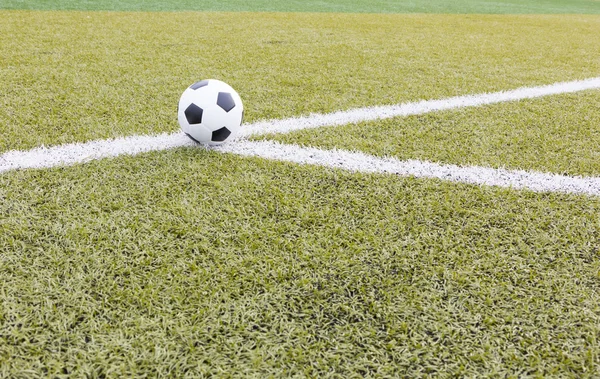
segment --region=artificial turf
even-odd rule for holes
[[[600,377],[600,201],[598,197],[537,193],[386,175],[371,175],[229,155],[192,147],[45,170],[14,171],[0,174],[0,377],[517,377]],[[245,99],[246,122],[359,107],[500,90],[598,76],[598,16],[425,15],[174,12],[102,12],[97,10],[209,10],[379,12],[598,13],[599,1],[431,1],[424,3],[397,1],[169,1],[4,1],[0,8],[75,9],[92,11],[0,11],[0,152],[125,135],[177,131],[176,104],[183,89],[198,79],[212,77],[230,82]],[[590,92],[274,136],[287,142],[454,163],[516,167],[570,174],[598,175],[598,90]]]
[[[600,275],[600,200],[590,197],[535,193],[384,175],[369,175],[255,159],[188,148],[94,162],[69,168],[9,172],[0,176],[0,376],[178,377],[219,376],[399,377],[550,377],[593,377],[599,375]]]
[[[400,0],[235,0],[172,0],[167,2],[155,0],[40,0],[3,0],[0,4],[0,9],[61,10],[92,10],[129,11],[205,11],[266,12],[333,12],[356,13],[424,13],[509,14],[600,14],[600,3],[596,0],[464,0],[457,1],[437,0],[420,1]]]
[[[558,95],[550,97],[441,112],[333,127],[305,130],[287,134],[262,136],[255,138],[329,149],[355,150],[379,156],[391,156],[403,159],[418,159],[445,163],[532,170],[570,175],[591,176],[600,176],[600,91],[592,90],[580,93]]]
[[[48,12],[2,11],[0,27],[0,80],[4,84],[0,96],[0,151],[136,134],[149,134],[177,130],[176,107],[180,95],[188,85],[202,78],[220,78],[237,89],[245,103],[246,122],[367,106],[501,90],[597,76],[600,71],[599,48],[600,18],[593,16],[364,15],[334,14],[272,13]]]

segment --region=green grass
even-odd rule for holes
[[[170,1],[166,2],[155,0],[103,0],[97,1],[83,0],[3,0],[0,4],[0,9],[63,10],[95,10],[130,11],[183,11],[187,10],[202,11],[239,11],[296,12],[339,12],[368,13],[466,13],[521,14],[552,14],[565,13],[600,14],[600,3],[596,0],[463,0],[459,1],[429,0],[425,2],[401,0],[284,0],[205,0],[201,1],[185,0]]]
[[[176,107],[180,95],[188,85],[202,78],[220,78],[237,89],[245,103],[246,122],[366,106],[500,90],[598,76],[600,65],[596,52],[600,49],[600,18],[593,16],[475,16],[453,15],[365,15],[266,13],[145,13],[0,11],[0,80],[3,84],[0,100],[0,151],[136,134],[148,134],[177,130]]]
[[[472,165],[515,168],[573,175],[600,176],[600,91],[594,90],[581,93],[560,95],[537,99],[456,110],[334,127],[306,130],[283,135],[274,135],[257,138],[330,149],[334,148],[360,151],[380,156],[391,156],[403,159],[418,159],[463,165]]]
[[[208,373],[220,376],[390,376],[590,377],[599,375],[600,274],[600,201],[596,198],[534,193],[380,175],[368,175],[219,154],[198,149],[182,149],[108,160],[62,169],[13,172],[0,176],[0,362],[1,376],[152,376],[193,377]]]
[[[600,377],[600,197],[547,194],[385,175],[371,175],[229,155],[198,148],[182,148],[61,168],[7,172],[0,175],[0,377],[464,377]],[[0,11],[0,152],[117,136],[177,131],[176,104],[183,89],[200,78],[219,78],[233,85],[244,98],[247,122],[361,107],[492,91],[600,76],[600,17],[592,15],[480,15],[288,13],[292,11],[379,12],[598,13],[599,1],[429,1],[426,5],[397,1],[307,1],[199,2],[2,1],[0,8],[73,9],[93,11]],[[451,163],[532,169],[577,175],[600,175],[600,92],[588,92],[267,137],[287,142]],[[196,10],[273,10],[287,13],[177,12],[100,12],[96,10]]]

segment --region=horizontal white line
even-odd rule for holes
[[[298,130],[328,126],[338,126],[353,123],[429,113],[429,112],[476,106],[534,98],[600,88],[600,77],[577,81],[563,82],[543,86],[519,88],[514,90],[473,95],[461,96],[438,100],[428,100],[385,106],[377,106],[361,108],[327,114],[313,114],[308,116],[291,118],[283,120],[264,121],[245,126],[242,131],[242,136],[259,135],[278,133],[287,133]]]
[[[477,167],[463,167],[416,161],[402,161],[378,158],[359,153],[301,148],[293,145],[287,146],[270,142],[253,142],[241,140],[229,143],[214,149],[220,151],[302,163],[310,163],[364,172],[391,172],[401,175],[436,178],[468,183],[531,189],[535,191],[556,191],[600,195],[598,178],[582,178],[548,174]],[[401,116],[420,114],[441,110],[482,105],[600,88],[600,77],[586,80],[560,83],[552,85],[519,89],[505,92],[455,97],[443,100],[434,100],[388,106],[364,108],[335,113],[261,122],[244,126],[243,136],[274,133],[284,133],[296,130]],[[27,151],[9,151],[0,155],[0,173],[18,169],[43,168],[75,164],[103,158],[195,145],[187,136],[178,132],[149,136],[136,136],[69,144],[52,147],[40,147]]]
[[[600,196],[600,177],[574,177],[555,174],[470,166],[465,167],[449,164],[441,164],[416,160],[403,161],[393,158],[381,158],[358,152],[339,150],[325,150],[294,145],[287,145],[272,141],[254,141],[240,140],[216,147],[210,148],[220,152],[275,160],[337,168],[366,173],[384,173],[423,178],[433,178],[456,182],[531,190],[538,192],[560,192]],[[161,150],[173,147],[197,146],[183,133],[151,137],[145,136],[120,139],[116,145],[114,140],[96,141],[85,144],[71,145],[46,149],[35,149],[20,157],[13,157],[14,168],[39,168],[78,163],[100,158],[127,154],[132,155],[146,151]]]
[[[295,145],[286,145],[271,141],[239,141],[232,143],[215,148],[222,152],[265,158],[274,160],[344,169],[357,172],[370,173],[384,173],[423,178],[433,178],[455,182],[523,189],[527,189],[538,192],[555,192],[574,193],[600,196],[600,177],[575,177],[517,170],[498,169],[474,166],[463,167],[449,164],[441,164],[415,160],[402,161],[394,158],[382,158],[369,155],[363,153],[340,150],[323,150],[316,148],[302,147]]]
[[[134,155],[145,152],[163,150],[185,146],[192,146],[196,144],[188,137],[182,133],[165,134],[160,135],[134,136],[105,140],[99,140],[82,143],[74,143],[51,147],[40,147],[27,151],[10,151],[0,155],[0,173],[17,169],[46,168],[65,165],[71,165],[109,157],[115,157],[121,155]]]

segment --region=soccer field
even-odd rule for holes
[[[170,1],[30,1],[8,0],[0,4],[0,274],[0,377],[600,377],[600,2],[592,0],[554,1],[434,1],[421,5],[406,1]],[[244,101],[245,116],[241,139],[213,149],[196,145],[180,132],[177,120],[177,99],[190,84],[210,77],[232,84]]]

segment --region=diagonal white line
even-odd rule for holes
[[[242,140],[229,143],[214,149],[218,151],[305,163],[311,163],[365,172],[391,172],[401,175],[413,175],[419,177],[429,177],[475,184],[485,184],[518,188],[529,188],[536,191],[556,191],[600,195],[598,178],[583,178],[531,172],[505,170],[477,167],[463,167],[416,161],[403,162],[392,159],[383,159],[362,154],[340,151],[325,152],[321,150],[263,142],[251,142]],[[260,122],[244,126],[242,136],[276,133],[286,133],[296,130],[418,114],[451,109],[497,103],[600,88],[600,77],[585,80],[559,83],[545,86],[522,88],[510,91],[457,97],[441,100],[433,100],[387,106],[363,108],[326,114],[318,114],[296,118]],[[52,147],[41,147],[26,151],[9,151],[0,155],[0,173],[18,169],[43,168],[80,163],[102,158],[123,155],[135,155],[143,152],[163,150],[178,147],[196,145],[181,133],[177,133],[148,136],[136,136],[69,144]],[[322,158],[310,161],[311,156],[322,154]],[[336,166],[335,161],[344,162]]]
[[[287,133],[302,129],[341,125],[396,117],[423,114],[431,112],[499,103],[581,91],[600,88],[600,77],[580,81],[562,82],[549,85],[533,87],[526,87],[508,91],[461,96],[438,100],[426,100],[395,105],[367,107],[327,114],[315,114],[308,116],[279,120],[265,121],[246,126],[241,134],[245,136],[278,133]]]
[[[538,192],[557,192],[581,194],[600,196],[600,177],[575,177],[553,174],[516,170],[498,169],[474,166],[465,167],[448,164],[441,164],[416,160],[409,160],[403,161],[393,158],[381,158],[359,152],[353,152],[341,150],[323,150],[316,148],[302,147],[295,145],[286,145],[271,141],[238,141],[215,148],[219,151],[237,154],[244,156],[260,157],[274,160],[344,169],[357,172],[372,173],[383,173],[424,178],[432,178],[463,183],[504,187],[519,189],[527,189]]]

